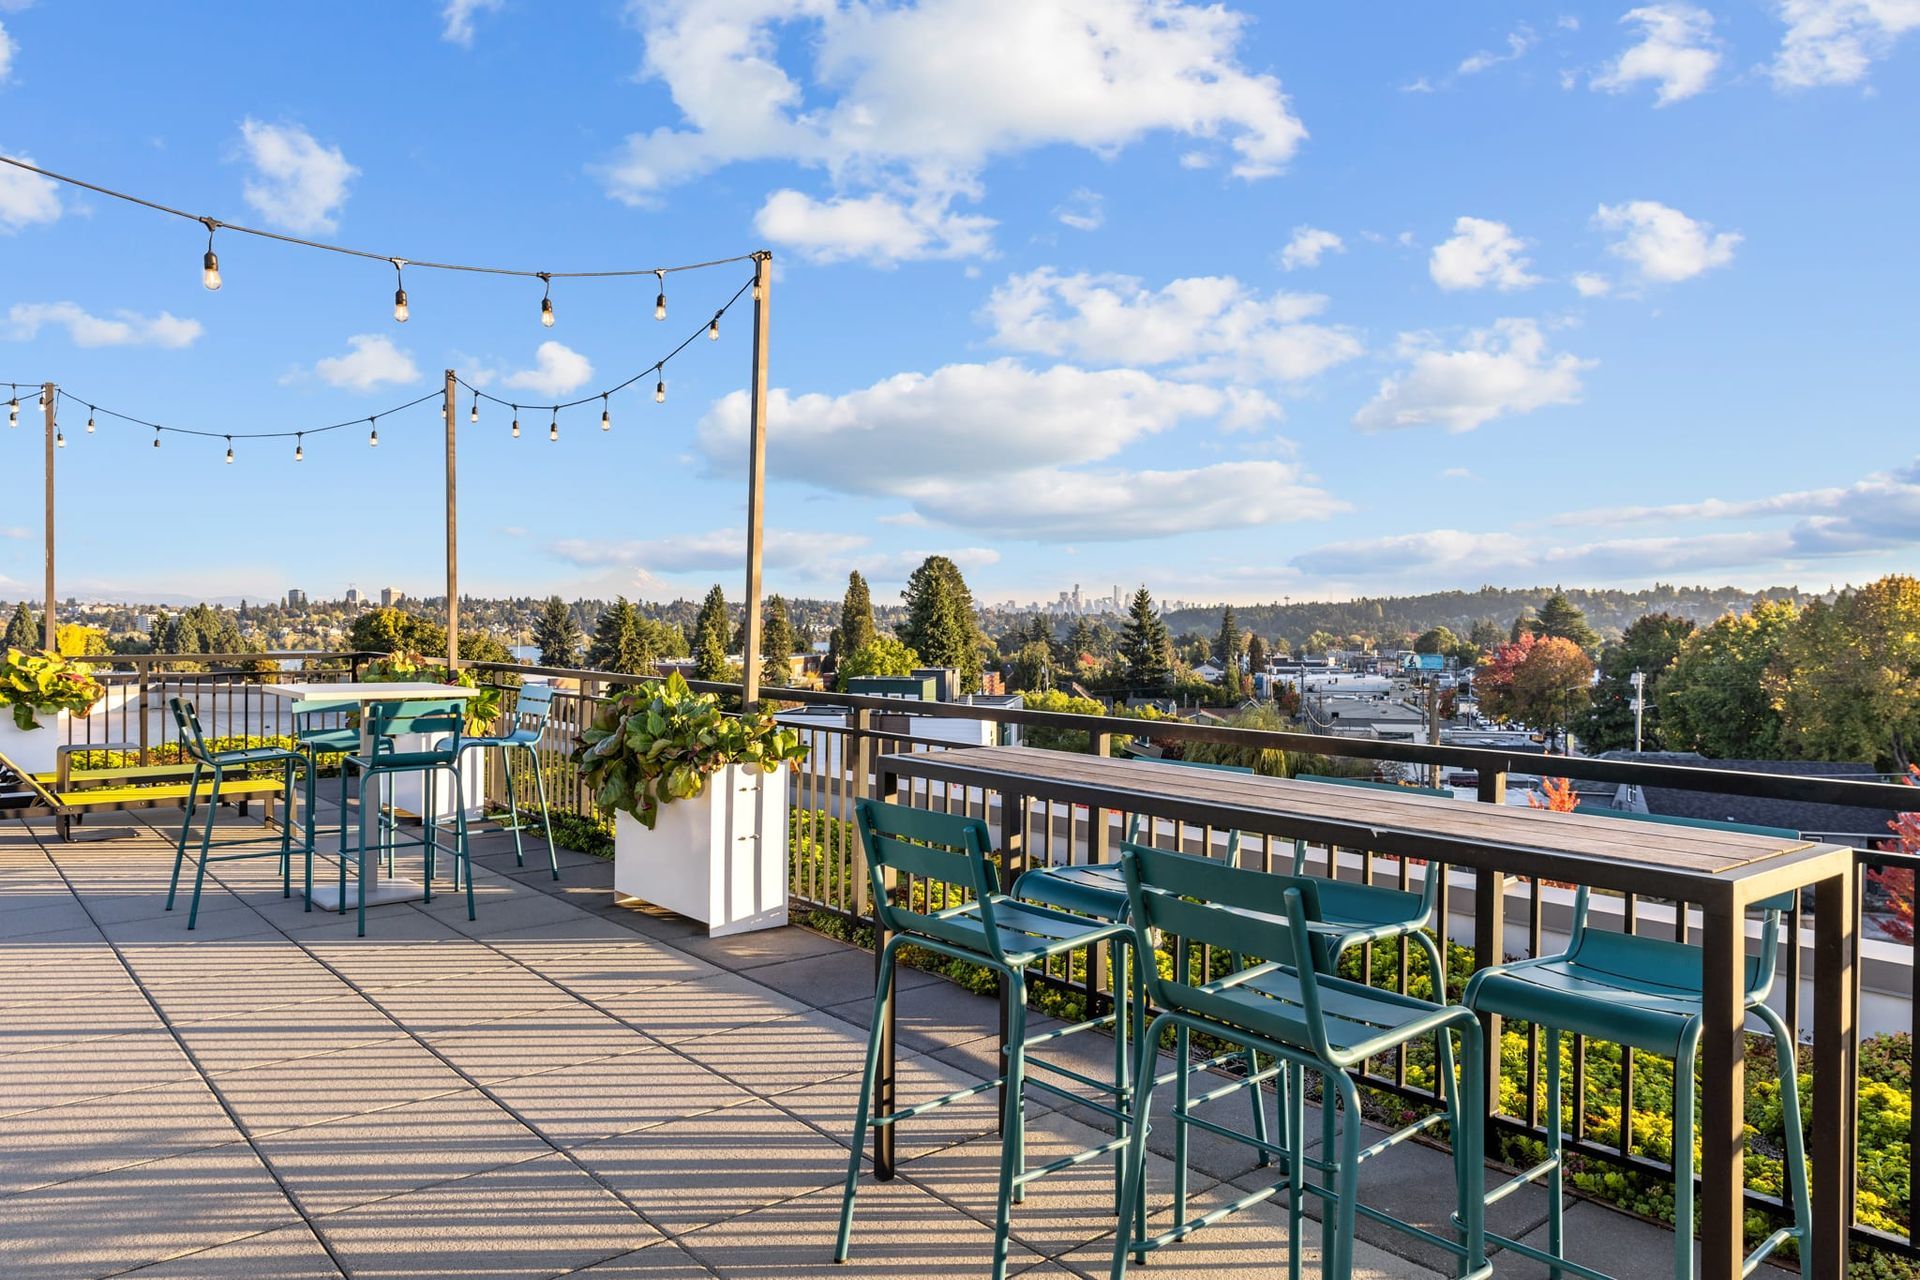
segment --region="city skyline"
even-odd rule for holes
[[[1630,5],[1400,10],[1361,41],[1351,14],[1111,2],[1085,29],[1046,30],[1040,11],[925,4],[865,33],[837,6],[765,6],[735,49],[690,46],[683,5],[547,14],[512,5],[394,15],[394,37],[372,48],[320,18],[276,9],[100,26],[54,5],[0,12],[0,149],[169,203],[304,236],[450,259],[585,269],[707,259],[768,245],[775,256],[767,590],[820,597],[859,568],[889,597],[929,551],[952,556],[983,600],[1049,601],[1064,583],[1168,583],[1179,598],[1242,603],[1504,585],[1705,582],[1821,589],[1902,567],[1920,533],[1920,478],[1903,409],[1915,396],[1907,217],[1916,193],[1914,41],[1876,11],[1824,36],[1786,9],[1705,5],[1664,26]],[[433,391],[447,366],[503,397],[544,403],[591,393],[645,369],[740,284],[720,271],[672,277],[670,324],[652,321],[654,283],[555,282],[553,329],[524,283],[407,273],[411,318],[392,320],[393,269],[225,237],[221,291],[202,289],[197,228],[9,172],[0,182],[0,244],[12,289],[0,329],[8,377],[52,378],[86,403],[220,433],[349,420]],[[421,597],[441,593],[437,404],[382,420],[377,452],[359,430],[287,443],[171,439],[62,410],[60,594],[267,597],[301,580],[381,582]],[[664,405],[640,388],[561,416],[557,444],[534,422],[514,441],[505,408],[460,406],[462,587],[475,593],[667,598],[740,583],[745,321],[677,360]],[[0,433],[0,469],[16,482],[0,525],[0,597],[39,594],[38,424],[29,390],[18,431]],[[998,62],[1011,23],[1023,41],[1127,68],[1111,82],[1068,85],[1081,109],[1061,111],[1046,79]],[[219,28],[224,75],[182,90],[169,69],[200,56],[207,25]],[[569,93],[499,92],[563,49]],[[276,519],[325,505],[329,538],[273,536]],[[966,75],[952,83],[916,61],[937,44]],[[729,115],[700,85],[752,85]],[[508,177],[491,160],[510,151],[539,157]],[[298,62],[253,55],[293,44]]]

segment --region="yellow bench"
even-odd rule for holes
[[[56,817],[62,839],[71,839],[71,824],[88,813],[185,807],[191,797],[196,805],[211,798],[211,777],[203,779],[196,795],[192,781],[194,767],[191,763],[73,770],[69,765],[69,751],[138,750],[128,744],[75,744],[61,749],[60,769],[53,773],[25,774],[0,757],[0,762],[26,780],[34,796],[29,802],[0,811],[20,818]],[[265,802],[265,821],[272,824],[282,784],[277,778],[230,779],[221,786],[220,803],[234,805],[244,817],[255,799]]]

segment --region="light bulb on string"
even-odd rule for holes
[[[155,434],[152,445],[153,448],[158,449],[161,447],[161,428],[155,427]]]
[[[666,320],[667,312],[664,272],[656,271],[658,283],[658,290],[654,311],[654,318],[658,321]]]
[[[476,391],[473,399],[470,414],[470,423],[477,424],[479,420],[478,409],[478,395]]]
[[[303,437],[303,433],[296,433],[296,450],[294,456],[294,461],[299,462],[304,461]]]
[[[601,430],[606,431],[610,430],[611,423],[610,416],[610,409],[608,405],[608,394],[603,392],[603,412],[601,422]]]
[[[390,260],[396,268],[396,289],[394,299],[394,318],[396,322],[405,323],[409,318],[410,312],[407,294],[404,288],[403,271],[404,259],[395,258]]]
[[[56,436],[55,443],[57,448],[65,448],[66,444],[63,431],[56,427]]]
[[[17,428],[19,417],[19,403],[16,390],[9,404],[8,428]]]
[[[551,277],[549,273],[537,273],[545,283],[546,291],[542,298],[541,311],[541,325],[551,328],[555,322],[555,317],[550,295],[551,283]]]
[[[213,248],[214,231],[219,224],[212,218],[201,219],[209,232],[207,246],[203,259],[203,286],[210,291],[218,291],[221,287],[222,281],[217,254]]]
[[[370,434],[369,441],[370,447],[378,447],[379,441],[377,430],[377,418],[370,418]]]
[[[513,416],[511,430],[512,437],[516,439],[520,437],[520,428],[517,415],[518,411],[518,407],[516,404],[513,408]]]
[[[707,332],[708,339],[717,341],[719,337],[719,318],[722,313],[717,312],[708,327]]]
[[[95,410],[93,406],[89,406],[89,416],[86,426],[86,432],[90,434],[95,433]]]
[[[558,437],[557,420],[557,409],[556,407],[550,425],[549,438],[550,442],[557,442]]]
[[[231,436],[226,436],[227,446],[225,457],[225,463],[230,466],[234,461],[234,454],[231,442]]]
[[[664,403],[666,396],[666,386],[664,380],[663,372],[662,371],[656,385],[654,396],[656,403]]]

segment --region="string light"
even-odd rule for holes
[[[303,437],[304,433],[296,433],[296,448],[294,456],[294,461],[299,462],[304,462]]]
[[[557,417],[557,408],[550,423],[549,438],[550,442],[557,442],[558,438]]]
[[[234,455],[231,436],[226,437],[227,445],[225,456],[225,463],[230,466],[234,461]]]
[[[66,447],[63,431],[56,427],[56,436],[55,443],[57,447],[62,449]]]
[[[608,393],[603,393],[601,397],[603,401],[603,412],[600,425],[603,432],[610,430],[611,425],[610,414],[610,410],[608,404]]]
[[[157,426],[154,429],[155,433],[152,446],[155,450],[161,448],[161,428]]]
[[[89,414],[86,426],[86,431],[89,435],[95,433],[95,407],[90,405],[89,408]]]
[[[707,337],[713,341],[717,341],[719,337],[719,320],[722,313],[716,312],[707,329]]]
[[[659,291],[656,298],[654,317],[657,321],[665,321],[667,314],[665,286],[665,272],[656,272]]]
[[[403,276],[404,259],[394,258],[391,259],[396,271],[396,290],[394,300],[394,318],[396,322],[405,323],[409,319],[410,311]]]
[[[656,403],[664,403],[666,396],[666,385],[664,381],[663,371],[656,366],[657,371],[661,374],[658,381],[657,380],[654,396]]]
[[[519,406],[515,405],[513,408],[513,416],[511,430],[512,437],[516,439],[520,437],[520,429],[517,415]]]
[[[473,399],[470,414],[470,423],[477,424],[479,420],[478,407],[478,395],[476,391]]]
[[[546,292],[543,296],[541,307],[541,324],[546,327],[553,327],[555,320],[554,312],[550,296],[551,284],[551,273],[537,273],[545,283]]]
[[[369,418],[370,429],[369,443],[371,447],[378,447],[379,441],[377,429],[377,418]]]
[[[207,247],[203,259],[203,286],[210,291],[217,291],[221,288],[222,282],[217,255],[213,249],[214,233],[219,224],[214,218],[201,218],[207,229],[208,235]]]
[[[19,417],[19,404],[17,390],[10,402],[8,424],[9,428],[17,428]]]

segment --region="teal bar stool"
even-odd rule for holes
[[[1569,946],[1560,954],[1485,968],[1472,979],[1463,999],[1478,1012],[1535,1023],[1541,1028],[1546,1061],[1547,1159],[1487,1193],[1489,1203],[1545,1175],[1549,1194],[1548,1247],[1545,1251],[1504,1237],[1490,1236],[1504,1247],[1548,1265],[1554,1278],[1568,1272],[1592,1280],[1611,1280],[1608,1274],[1564,1258],[1564,1128],[1559,1047],[1562,1034],[1572,1034],[1657,1054],[1675,1061],[1672,1143],[1675,1187],[1675,1275],[1681,1280],[1693,1278],[1695,1062],[1704,1010],[1702,952],[1690,943],[1588,928],[1589,889],[1582,887],[1576,893]],[[1794,1040],[1783,1020],[1766,1002],[1774,981],[1781,914],[1793,908],[1794,894],[1788,893],[1755,904],[1762,915],[1761,945],[1747,963],[1745,1009],[1766,1023],[1773,1036],[1780,1080],[1798,1081]],[[1797,1241],[1803,1279],[1810,1280],[1808,1176],[1797,1086],[1781,1088],[1793,1225],[1773,1231],[1746,1259],[1746,1274],[1788,1238]],[[1677,818],[1585,807],[1580,812],[1622,819],[1798,839],[1797,831],[1746,824]]]
[[[291,897],[292,808],[294,797],[293,768],[305,760],[300,753],[282,748],[255,748],[214,752],[208,745],[193,703],[178,696],[169,699],[169,708],[180,731],[182,747],[194,765],[167,896],[166,911],[173,910],[203,778],[212,775],[204,828],[200,840],[187,927],[195,929],[207,863],[272,856],[280,858],[284,897]],[[281,830],[276,849],[265,838],[255,837],[215,842],[212,837],[222,786],[228,779],[278,765],[283,775]],[[249,848],[250,852],[212,855],[215,848]]]
[[[337,715],[350,708],[352,704],[343,704],[337,708],[311,707],[294,711],[292,716],[294,748],[304,759],[303,845],[305,858],[305,885],[308,895],[306,910],[311,911],[312,864],[317,845],[317,779],[320,755],[345,755],[359,749],[360,737],[358,730],[350,726],[333,726],[315,723],[321,717]],[[341,812],[342,825],[346,821],[344,808]]]
[[[1144,1210],[1145,1144],[1155,1082],[1145,1078],[1135,1097],[1123,1199],[1136,1216],[1116,1233],[1110,1269],[1111,1280],[1123,1280],[1128,1262],[1284,1191],[1289,1197],[1290,1276],[1300,1276],[1305,1195],[1324,1199],[1322,1275],[1332,1280],[1351,1280],[1357,1216],[1361,1214],[1446,1250],[1459,1260],[1456,1275],[1478,1279],[1492,1274],[1485,1257],[1481,1115],[1468,1100],[1481,1097],[1480,1026],[1470,1010],[1368,987],[1319,972],[1323,947],[1312,929],[1322,881],[1235,868],[1213,859],[1129,844],[1120,853],[1138,951],[1151,948],[1156,937],[1176,939],[1170,972],[1147,965],[1146,989],[1158,1012],[1140,1043],[1143,1059],[1167,1029],[1207,1034],[1270,1055],[1285,1069],[1283,1144],[1265,1144],[1286,1163],[1286,1178],[1191,1219],[1178,1207],[1170,1229],[1147,1238]],[[1358,1172],[1364,1163],[1444,1121],[1452,1134],[1461,1239],[1455,1240],[1416,1227],[1357,1199]],[[1370,1058],[1432,1036],[1438,1073],[1451,1084],[1454,1074],[1453,1036],[1460,1037],[1458,1086],[1446,1089],[1446,1108],[1362,1148],[1357,1088],[1348,1072]],[[1322,1080],[1322,1144],[1319,1158],[1305,1153],[1304,1088],[1307,1071]],[[1192,971],[1195,946],[1238,957],[1267,957],[1217,975]],[[1252,1146],[1257,1140],[1194,1115],[1183,1097],[1170,1113],[1182,1133],[1191,1125]],[[1344,1118],[1336,1127],[1335,1096]]]
[[[1022,874],[1013,887],[1014,898],[1114,923],[1124,923],[1128,918],[1128,897],[1119,863],[1069,864],[1033,868]],[[1183,1036],[1177,1050],[1175,1071],[1200,1071],[1239,1062],[1243,1071],[1241,1080],[1209,1092],[1199,1101],[1213,1101],[1244,1089],[1249,1096],[1253,1134],[1264,1145],[1270,1132],[1259,1086],[1276,1075],[1272,1069],[1263,1071],[1253,1050],[1239,1049],[1193,1063]],[[1249,767],[1155,757],[1135,756],[1155,763],[1251,776],[1255,771]],[[1116,960],[1112,968],[1116,1012],[1100,1024],[1112,1024],[1125,1007],[1125,986]],[[1126,839],[1138,844],[1152,821],[1137,813],[1130,816]],[[1237,854],[1239,831],[1228,832],[1226,855],[1230,862]],[[1257,1149],[1259,1166],[1266,1167],[1273,1159],[1264,1146]],[[1159,1074],[1156,1084],[1173,1082],[1174,1072]],[[1055,1069],[1035,1058],[1032,1064]]]
[[[373,703],[366,708],[372,750],[364,755],[358,750],[342,757],[340,807],[346,813],[350,778],[359,772],[361,804],[377,803],[380,784],[394,775],[411,772],[422,775],[425,812],[421,816],[422,833],[418,841],[401,841],[395,828],[381,827],[388,858],[395,847],[420,847],[423,852],[425,899],[431,901],[440,823],[434,818],[436,783],[443,776],[450,778],[455,816],[452,853],[456,891],[464,872],[469,920],[476,918],[465,809],[461,801],[460,758],[465,709],[459,701],[416,700]],[[343,818],[339,850],[339,911],[345,912],[349,824]],[[357,891],[358,936],[365,936],[365,880],[360,857],[353,857]],[[401,735],[422,735],[432,740],[428,747],[399,751],[394,740]]]
[[[465,738],[461,750],[496,749],[501,750],[509,807],[509,823],[505,827],[513,832],[517,865],[524,866],[522,831],[532,824],[522,822],[517,805],[517,789],[513,766],[515,751],[525,751],[540,805],[553,879],[558,880],[560,876],[543,773],[538,756],[538,748],[550,716],[555,690],[551,684],[523,685],[506,720],[508,730],[505,734]]]
[[[1438,943],[1427,931],[1434,922],[1442,878],[1435,863],[1427,863],[1420,892],[1337,879],[1336,849],[1329,848],[1326,875],[1319,885],[1319,903],[1324,916],[1314,930],[1330,940],[1336,935],[1341,939],[1340,947],[1328,955],[1329,968],[1337,964],[1342,952],[1351,947],[1406,938],[1419,946],[1429,962],[1435,998],[1445,999],[1445,967]],[[1451,793],[1439,788],[1402,786],[1394,783],[1300,773],[1296,781],[1452,799]],[[1306,874],[1307,841],[1295,840],[1293,872],[1298,877]]]
[[[1029,1047],[1085,1027],[1085,1023],[1030,1039],[1026,1035],[1026,969],[1052,957],[1108,943],[1120,949],[1123,966],[1134,935],[1125,925],[1098,922],[1040,906],[1026,905],[999,891],[988,857],[991,841],[983,821],[865,799],[856,806],[855,817],[872,878],[876,921],[890,936],[880,955],[875,1000],[834,1257],[846,1261],[863,1147],[869,1129],[892,1125],[997,1087],[1005,1088],[992,1278],[1005,1280],[1011,1207],[1019,1189],[1045,1175],[1122,1149],[1128,1116],[1127,1037],[1123,1021],[1116,1029],[1116,1078],[1111,1084],[1074,1074],[1116,1100],[1110,1107],[1027,1073]],[[995,1079],[883,1115],[872,1115],[883,1028],[893,997],[893,980],[899,949],[908,945],[985,967],[1004,978],[1010,1003],[1004,1073]],[[1030,1170],[1024,1167],[1024,1089],[1030,1085],[1096,1108],[1113,1119],[1123,1136]],[[887,886],[889,869],[906,878],[900,902]]]

